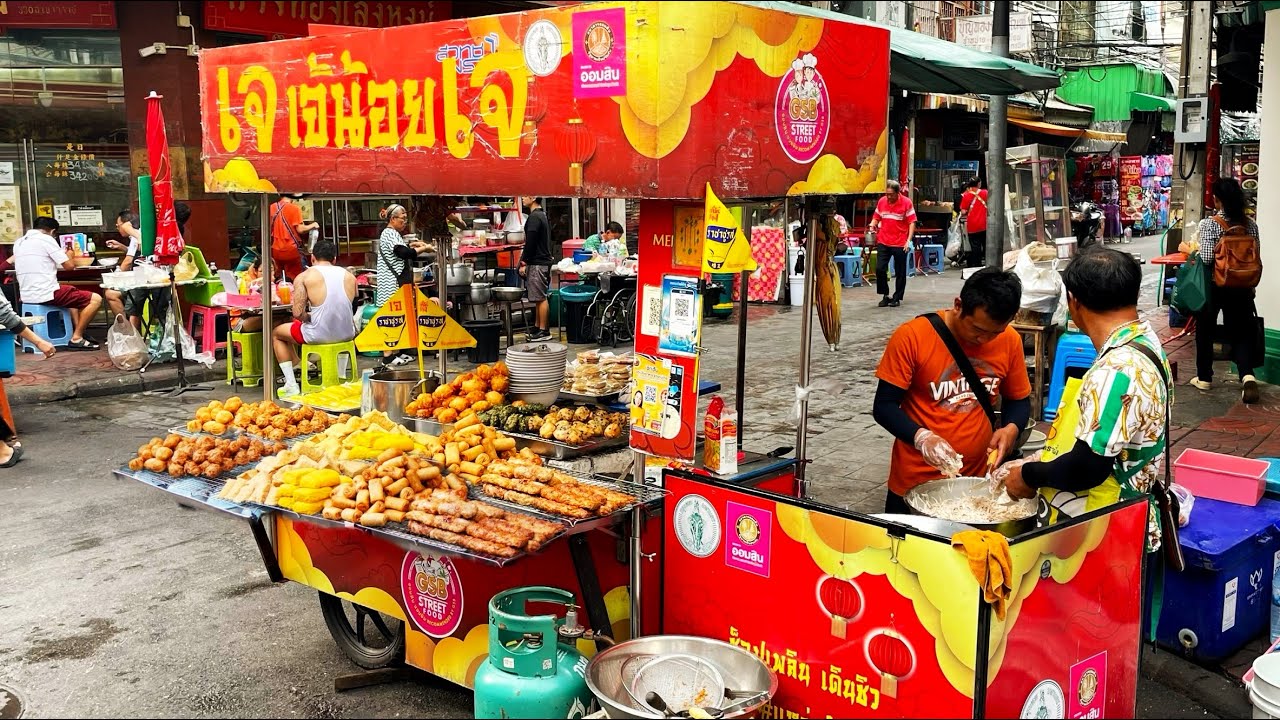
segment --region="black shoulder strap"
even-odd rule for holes
[[[967,382],[976,399],[994,428],[996,424],[995,411],[989,394],[977,374],[969,358],[965,354],[941,317],[936,313],[929,313],[919,316],[926,318],[934,328],[948,349]]]

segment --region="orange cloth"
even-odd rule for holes
[[[1008,602],[1012,594],[1011,580],[1012,566],[1009,546],[1006,538],[997,532],[972,530],[956,533],[952,538],[952,544],[955,549],[965,555],[972,573],[983,590],[984,601],[992,605],[998,619],[1003,620],[1006,616]]]
[[[876,373],[877,378],[907,391],[901,406],[912,421],[944,438],[965,459],[961,475],[980,477],[987,473],[987,449],[992,436],[992,427],[947,348],[927,319],[916,318],[899,327],[890,338]],[[1027,398],[1031,391],[1021,337],[1010,327],[992,341],[980,346],[961,345],[994,402],[997,396],[1016,401]],[[916,486],[940,477],[939,471],[928,464],[912,445],[896,440],[893,446],[888,486],[893,493],[903,495]]]

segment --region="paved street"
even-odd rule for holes
[[[0,567],[7,588],[0,598],[0,683],[21,693],[32,716],[350,717],[455,717],[471,713],[471,694],[429,679],[335,694],[332,678],[355,670],[328,637],[314,592],[291,583],[274,587],[267,579],[244,522],[221,515],[179,508],[166,494],[110,476],[149,437],[186,419],[198,404],[230,393],[220,384],[214,392],[174,400],[135,396],[72,400],[15,409],[28,454],[16,470],[0,471],[0,507],[5,507]],[[892,328],[913,315],[949,304],[959,288],[959,273],[950,271],[940,278],[912,279],[903,308],[876,309],[874,293],[866,288],[844,290],[844,342],[839,354],[822,349],[815,319],[814,377],[841,381],[847,388],[837,395],[815,396],[811,404],[813,495],[827,503],[875,512],[882,501],[889,438],[869,417],[875,365]],[[799,313],[787,308],[751,308],[744,446],[761,451],[794,444],[794,432],[787,419],[796,377]],[[1211,717],[1202,707],[1173,689],[1143,680],[1140,705],[1141,717]],[[723,322],[707,328],[704,376],[719,380],[732,392],[735,326]],[[1133,247],[1149,258],[1156,253],[1139,241]]]

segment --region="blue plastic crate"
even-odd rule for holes
[[[6,377],[10,376],[16,372],[16,336],[12,333],[5,331],[0,331],[0,377]]]
[[[1196,497],[1189,525],[1180,530],[1180,540],[1187,566],[1183,573],[1166,572],[1162,614],[1157,631],[1158,642],[1202,662],[1216,662],[1231,655],[1269,627],[1271,589],[1274,567],[1280,547],[1280,530],[1275,526],[1280,517],[1280,501],[1264,498],[1256,508]],[[1195,647],[1185,648],[1183,638],[1194,639]]]

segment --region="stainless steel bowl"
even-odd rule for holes
[[[454,263],[446,266],[447,285],[452,287],[470,285],[473,278],[473,270],[471,265],[464,263]]]
[[[919,509],[940,500],[989,495],[989,482],[986,478],[966,477],[959,477],[928,482],[911,489],[905,496],[904,500],[914,513],[929,517],[938,517]],[[1036,511],[1033,507],[1028,514],[1020,518],[996,523],[979,523],[967,521],[954,521],[982,530],[995,531],[1011,538],[1036,528]],[[951,518],[940,518],[946,520]]]
[[[505,239],[508,244],[516,244],[525,242],[525,231],[514,231],[506,233],[506,237]]]
[[[490,301],[492,286],[488,283],[472,283],[470,287],[470,304],[486,304]]]
[[[726,689],[754,692],[767,691],[768,695],[755,704],[725,716],[730,718],[751,716],[771,698],[778,689],[778,678],[764,663],[751,653],[722,641],[705,638],[686,636],[661,635],[640,638],[621,643],[594,656],[587,666],[586,680],[589,688],[598,699],[608,718],[662,718],[663,716],[642,707],[632,699],[623,684],[622,667],[627,660],[638,655],[694,655],[714,665],[723,675]]]
[[[523,289],[516,287],[496,286],[492,288],[493,299],[504,302],[512,302],[519,301],[523,296]]]
[[[976,529],[971,525],[923,515],[909,515],[880,513],[872,516],[890,522],[909,526],[922,532],[948,539],[958,532]]]

